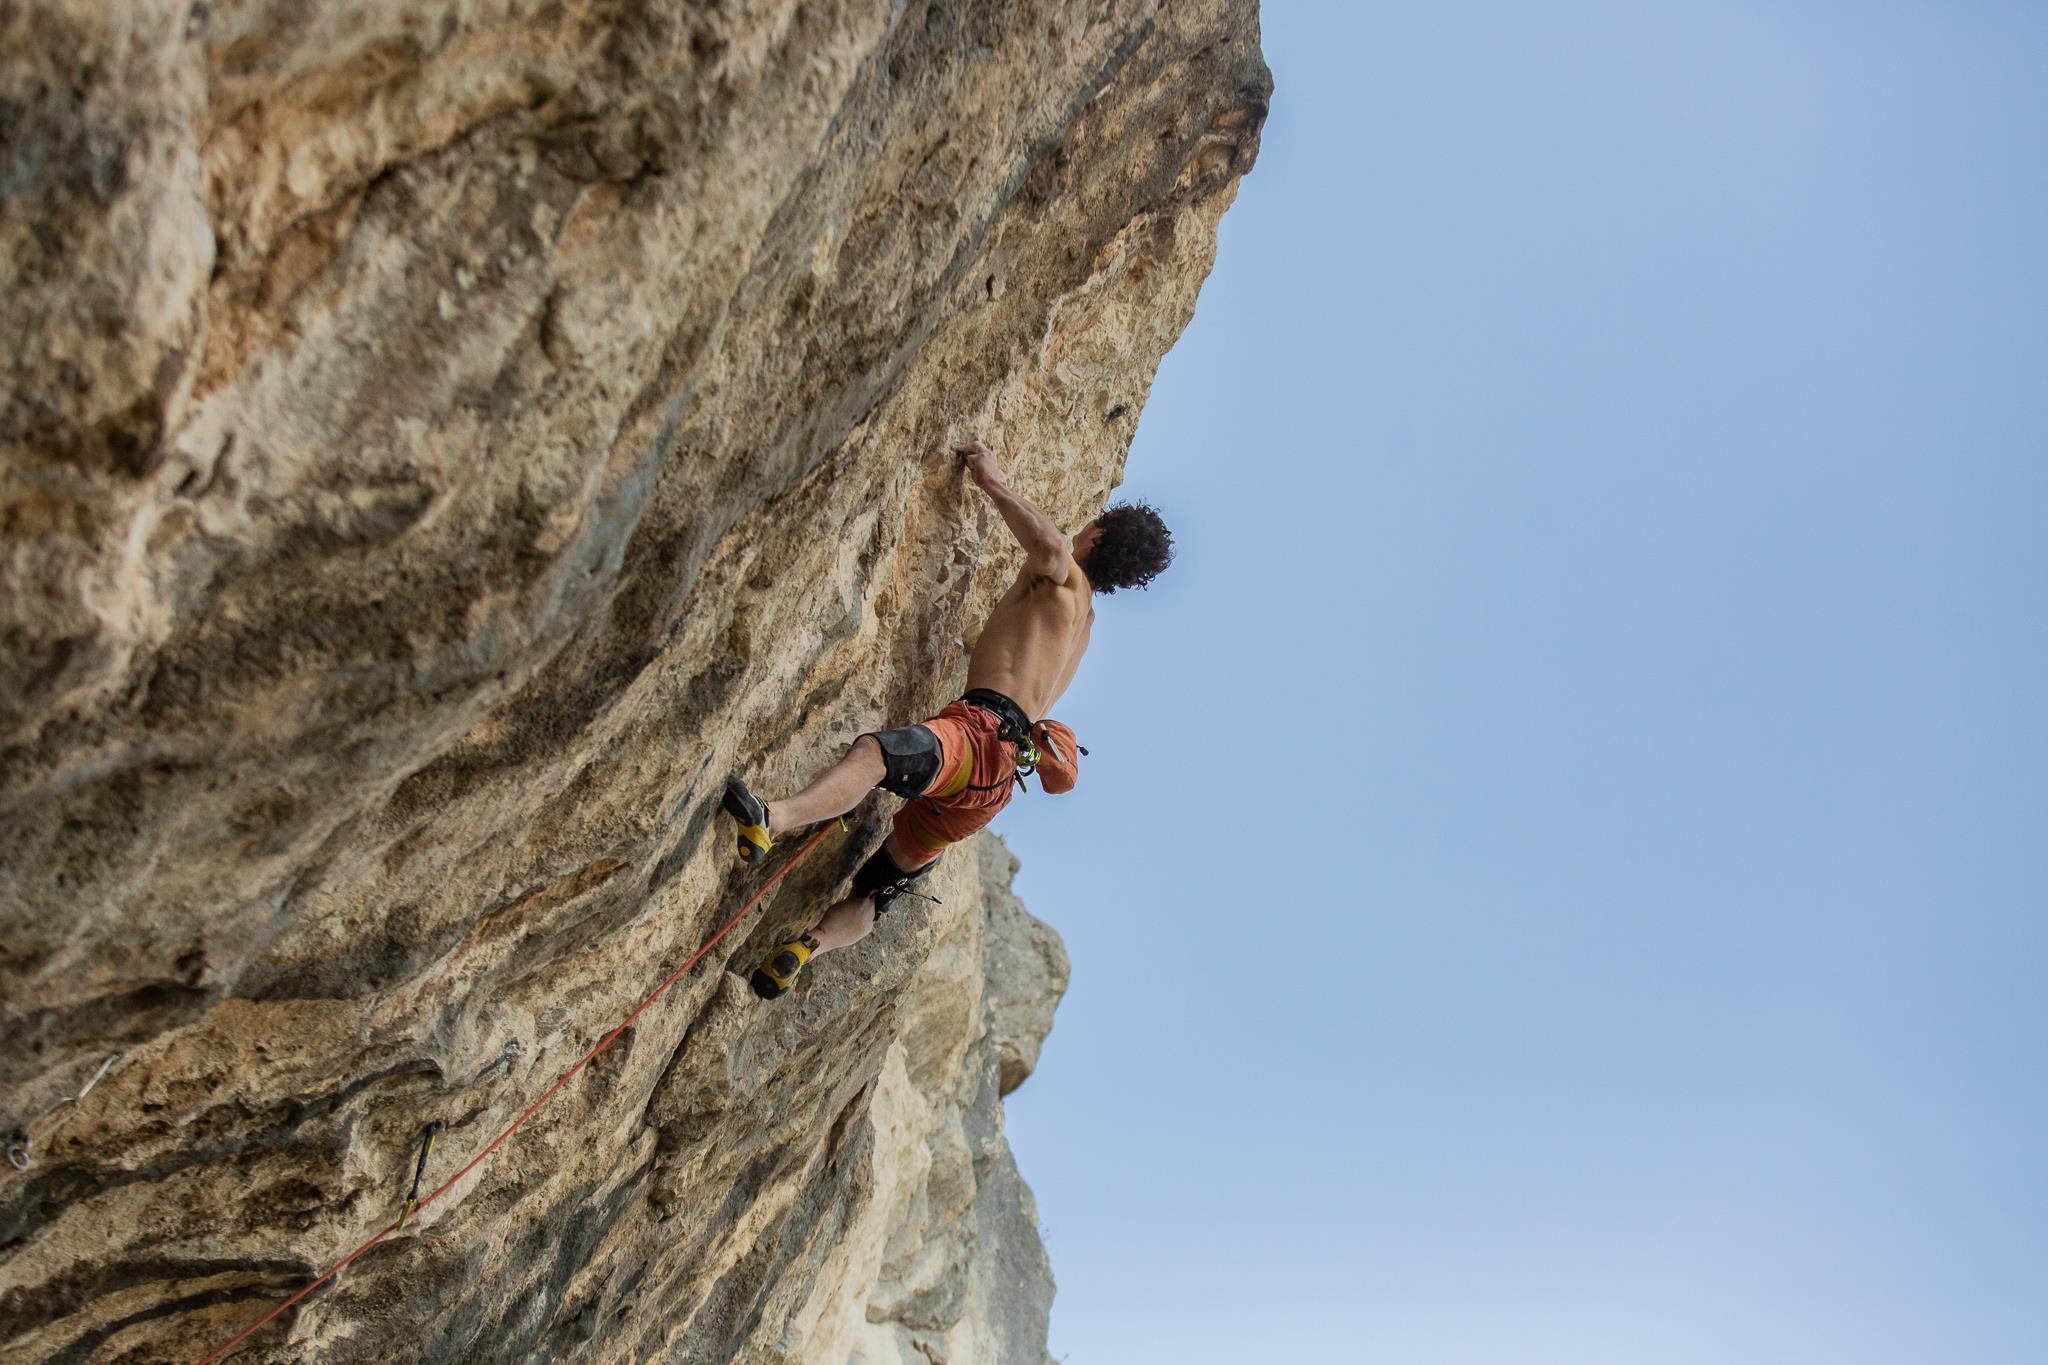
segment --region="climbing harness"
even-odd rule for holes
[[[25,1173],[33,1167],[32,1149],[35,1142],[49,1137],[70,1118],[70,1114],[43,1132],[37,1131],[55,1115],[69,1107],[75,1109],[107,1074],[122,1054],[109,1054],[88,1081],[75,1093],[60,1100],[24,1127],[11,1133],[5,1145],[5,1155],[8,1162],[16,1171]]]
[[[1038,743],[1039,734],[1058,722],[1033,723],[1015,701],[1001,693],[990,689],[976,688],[966,693],[962,699],[996,716],[1001,723],[996,739],[1014,745],[1014,772],[989,783],[968,785],[964,790],[977,792],[994,790],[1009,785],[1013,780],[1020,788],[1029,789],[1026,780],[1046,758]],[[1061,729],[1071,738],[1072,732],[1062,725]],[[1069,781],[1061,790],[1070,789],[1073,784]],[[1069,760],[1065,765],[1071,772],[1072,764]],[[1057,762],[1059,756],[1056,748],[1053,756]]]
[[[1019,704],[1004,694],[991,689],[975,688],[964,694],[962,700],[996,716],[1000,723],[996,740],[1013,745],[1014,771],[990,783],[966,785],[964,791],[981,792],[1007,787],[1013,780],[1020,788],[1025,786],[1024,777],[1036,768],[1038,753],[1031,736],[1032,724]]]
[[[707,954],[758,905],[765,895],[823,839],[832,826],[823,824],[786,863],[769,875],[728,921],[546,1090],[446,1181],[421,1198],[409,1198],[402,1214],[336,1262],[331,1267],[203,1359],[197,1365],[213,1365],[264,1326],[295,1305],[401,1227],[407,1215],[427,1207],[456,1186],[606,1049]],[[427,1155],[424,1149],[421,1158],[422,1169]]]
[[[431,1121],[423,1130],[421,1148],[408,1193],[401,1207],[396,1226],[402,1230],[409,1215],[419,1205],[419,1190],[438,1135],[444,1130],[446,1125],[440,1120]]]
[[[1028,742],[1033,724],[1019,704],[1001,692],[985,688],[974,688],[963,694],[962,700],[994,715],[1001,723],[997,738],[1010,742]]]

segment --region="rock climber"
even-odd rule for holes
[[[1023,772],[1036,769],[1049,792],[1072,787],[1079,750],[1071,731],[1056,721],[1038,721],[1072,681],[1094,622],[1093,594],[1147,586],[1170,563],[1173,539],[1156,510],[1142,502],[1112,506],[1070,539],[1042,510],[1010,489],[998,456],[976,439],[951,447],[1027,553],[1021,572],[996,605],[971,654],[965,694],[923,723],[870,732],[857,738],[843,757],[795,794],[764,802],[738,776],[728,777],[722,807],[737,822],[739,854],[749,862],[763,858],[779,835],[847,813],[875,786],[906,799],[885,842],[854,876],[850,895],[831,906],[809,932],[775,950],[752,974],[753,989],[766,999],[783,994],[812,956],[854,944],[869,934],[878,916],[930,871],[943,849],[982,829],[1009,800]]]

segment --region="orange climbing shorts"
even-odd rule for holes
[[[997,737],[1002,723],[991,711],[963,700],[951,703],[923,725],[937,736],[941,751],[939,770],[922,794],[905,805],[894,818],[893,830],[902,849],[919,857],[920,865],[937,857],[947,845],[960,842],[986,826],[1009,801],[1015,788],[1015,746]]]

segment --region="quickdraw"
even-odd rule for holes
[[[70,1115],[43,1131],[38,1131],[62,1110],[79,1105],[108,1073],[122,1054],[111,1054],[105,1058],[89,1080],[75,1093],[60,1100],[23,1128],[18,1129],[10,1135],[5,1145],[5,1154],[8,1164],[18,1172],[27,1173],[33,1166],[32,1148],[35,1142],[53,1134]]]
[[[418,1207],[421,1185],[437,1138],[446,1126],[441,1120],[434,1120],[422,1130],[422,1142],[409,1191],[403,1202],[397,1221],[397,1227],[402,1230],[411,1213]]]

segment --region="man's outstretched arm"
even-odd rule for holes
[[[1027,553],[1027,572],[1064,585],[1072,562],[1072,542],[1041,509],[1011,491],[1005,481],[1003,468],[994,453],[976,439],[955,443],[953,449],[975,481],[992,499],[1010,530]]]

